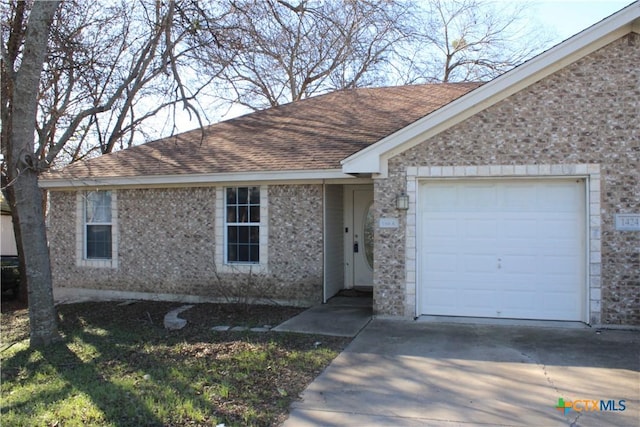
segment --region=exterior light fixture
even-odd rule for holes
[[[408,210],[409,206],[409,196],[403,192],[396,197],[396,208],[399,210]]]

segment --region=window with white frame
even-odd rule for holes
[[[92,191],[86,193],[84,201],[84,258],[88,260],[96,259],[99,260],[105,260],[112,259],[112,195],[110,191]]]
[[[229,187],[225,189],[225,262],[231,264],[237,263],[252,264],[260,264],[260,187]]]

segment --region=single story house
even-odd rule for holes
[[[40,185],[49,191],[48,230],[56,299],[70,295],[187,300],[247,298],[294,304],[310,304],[325,301],[342,289],[371,288],[376,315],[410,317],[429,315],[577,321],[592,324],[640,325],[640,3],[635,3],[486,84],[459,83],[345,90],[258,112],[68,166],[43,177]]]

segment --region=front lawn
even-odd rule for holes
[[[351,339],[270,332],[214,332],[211,328],[218,325],[243,326],[274,326],[301,311],[297,308],[262,306],[251,307],[213,304],[199,304],[179,315],[189,322],[183,330],[169,332],[163,328],[163,316],[181,303],[139,302],[127,305],[116,302],[66,304],[58,307],[63,340],[44,350],[30,349],[28,345],[28,310],[8,306],[3,302],[0,343],[1,373],[0,425],[5,426],[77,426],[92,425],[117,426],[278,425],[286,418],[289,405],[314,378],[331,362]]]

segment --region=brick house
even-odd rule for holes
[[[40,180],[50,194],[48,226],[56,298],[63,299],[68,295],[187,300],[211,300],[242,295],[273,302],[306,305],[325,301],[343,288],[372,288],[376,315],[409,317],[433,315],[578,321],[594,324],[640,325],[640,69],[640,3],[635,3],[488,83],[438,84],[340,91],[248,115],[69,166]]]

